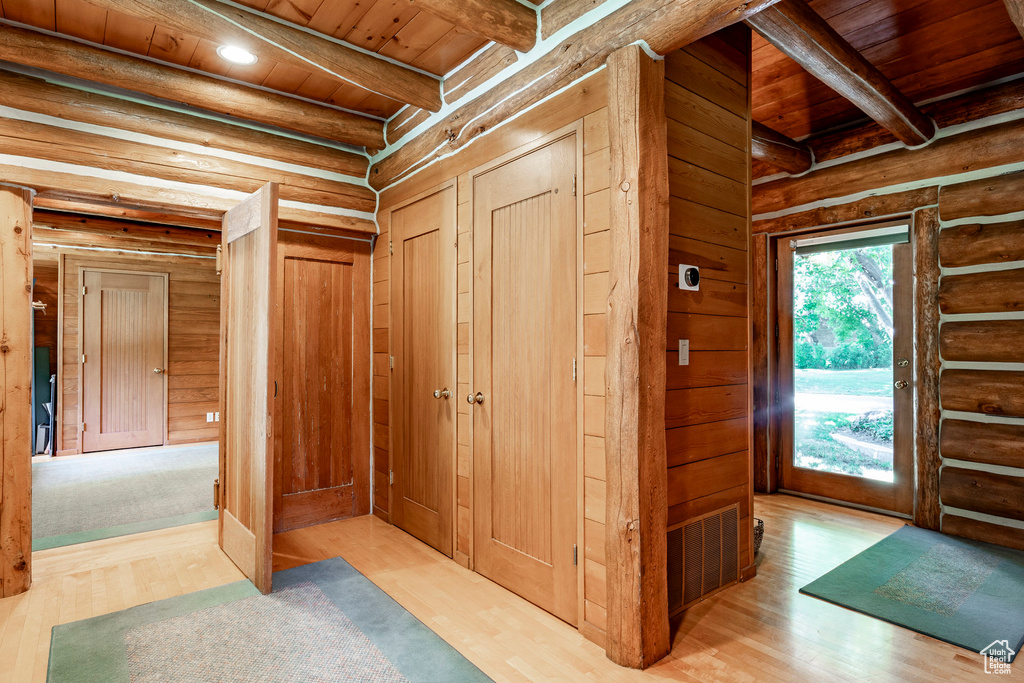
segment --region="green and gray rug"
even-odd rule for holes
[[[103,616],[53,627],[48,674],[49,683],[154,683],[158,681],[186,681],[198,683],[218,681],[298,682],[313,681],[408,681],[413,682],[490,681],[480,670],[340,557],[274,573],[274,593],[263,596],[247,580],[148,604]]]
[[[40,550],[216,519],[217,514],[213,507],[212,485],[218,470],[218,445],[214,443],[155,449],[128,450],[64,459],[58,458],[33,465],[33,550]]]
[[[899,530],[803,588],[802,592],[967,649],[978,653],[997,641],[1006,641],[1016,653],[1024,643],[1024,552],[956,537],[908,526]]]

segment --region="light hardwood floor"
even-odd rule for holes
[[[756,497],[755,514],[765,520],[767,530],[756,578],[692,608],[673,627],[674,647],[670,656],[644,673],[619,669],[605,658],[603,652],[567,625],[374,517],[363,517],[280,534],[275,537],[275,571],[339,554],[496,680],[832,681],[837,680],[909,681],[985,680],[980,656],[798,593],[798,588],[900,527],[899,520],[785,496]],[[0,601],[0,681],[44,681],[51,626],[241,579],[241,575],[217,548],[215,521],[35,553],[34,587],[28,594]],[[1017,665],[1013,679],[1024,678],[1024,667]]]

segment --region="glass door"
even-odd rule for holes
[[[912,254],[907,224],[888,225],[779,239],[778,250],[779,391],[777,408],[781,419],[781,446],[780,489],[907,515],[913,512],[913,291]]]

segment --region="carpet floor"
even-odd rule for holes
[[[474,682],[491,680],[463,656],[340,557],[274,573],[274,593],[263,596],[246,580],[53,628],[48,673],[48,683],[154,683],[158,681],[220,682],[245,681],[274,683],[316,681]]]
[[[214,443],[155,449],[128,450],[34,463],[32,468],[33,550],[39,550],[214,519],[212,484],[218,473],[218,445]]]
[[[906,525],[889,536],[803,588],[802,592],[967,649],[979,653],[993,644],[1005,641],[1016,654],[1024,644],[1024,552],[955,537]]]

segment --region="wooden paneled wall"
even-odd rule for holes
[[[1020,366],[1024,359],[1020,340],[1024,327],[1024,305],[1019,293],[1024,285],[1024,148],[1020,144],[1024,108],[981,119],[954,133],[941,131],[936,141],[920,149],[883,152],[814,171],[800,178],[783,178],[754,186],[755,219],[753,231],[771,236],[913,215],[916,257],[916,445],[917,479],[915,523],[922,527],[1024,549],[1024,410]],[[766,372],[753,379],[762,386],[771,386]],[[755,270],[762,279],[773,269],[765,267]],[[769,462],[757,462],[757,468],[768,468]],[[764,279],[752,286],[766,286]]]
[[[33,260],[33,277],[34,281],[33,300],[46,304],[45,312],[34,312],[34,346],[39,347],[44,346],[50,349],[50,374],[56,373],[57,367],[59,276],[59,260],[56,253],[36,251]]]
[[[579,546],[583,608],[579,628],[590,639],[603,644],[606,624],[604,550],[605,488],[604,461],[604,393],[605,315],[608,293],[609,172],[606,75],[598,72],[502,126],[481,140],[382,193],[378,216],[383,219],[391,206],[452,179],[457,179],[458,224],[457,291],[458,302],[457,359],[457,500],[455,560],[472,568],[471,414],[464,398],[471,388],[472,228],[468,171],[574,123],[581,122],[584,165],[577,186],[583,202],[584,270],[583,274],[584,354],[580,379],[584,392],[582,432],[584,458],[580,494],[582,536]],[[390,453],[389,399],[390,395],[389,225],[380,219],[380,233],[373,252],[373,302],[374,514],[388,520]]]
[[[206,413],[218,411],[218,384],[220,301],[220,278],[216,273],[214,259],[148,255],[99,256],[77,250],[56,250],[63,262],[61,396],[60,414],[62,422],[59,432],[58,454],[80,453],[79,369],[80,365],[79,329],[80,271],[82,267],[169,273],[168,295],[167,440],[168,444],[214,441],[218,435],[218,424],[206,422]]]
[[[739,502],[741,518],[740,568],[751,565],[750,542],[752,489],[749,445],[748,350],[748,264],[750,147],[749,30],[739,25],[666,56],[666,100],[670,185],[670,286],[668,302],[666,431],[667,445],[669,525]],[[700,266],[700,289],[696,293],[678,289],[678,264]],[[680,366],[678,353],[680,339],[689,340],[689,365]]]

